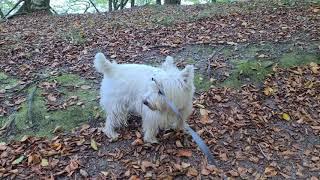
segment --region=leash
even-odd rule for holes
[[[211,164],[216,165],[214,158],[209,148],[205,143],[201,137],[185,122],[184,124],[184,128],[188,133],[188,134],[192,136],[193,139],[196,143],[202,152],[204,153],[208,160],[208,163]],[[165,95],[162,87],[153,77],[152,79],[156,84],[159,90],[159,94],[162,95],[165,100],[165,101],[170,108],[175,114],[178,117],[179,121],[183,121],[181,113],[179,111],[173,102],[168,99]]]

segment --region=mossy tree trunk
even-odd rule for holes
[[[161,0],[156,0],[156,4],[161,5]]]
[[[4,15],[1,9],[0,10],[0,18],[3,18],[4,16]]]
[[[181,0],[165,0],[164,4],[173,5],[180,5],[181,4]]]
[[[44,11],[50,13],[50,0],[24,0],[24,2],[23,4],[17,12],[16,14],[27,14],[40,11]]]

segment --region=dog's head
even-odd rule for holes
[[[189,101],[192,101],[194,90],[193,77],[194,79],[194,69],[192,65],[188,65],[181,71],[177,68],[173,62],[173,58],[169,56],[164,63],[163,63],[159,72],[150,77],[150,85],[147,91],[143,100],[143,104],[153,111],[158,111],[162,112],[170,110],[169,109],[167,102],[165,98],[167,98],[176,105],[179,110],[185,107]]]

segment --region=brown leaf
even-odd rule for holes
[[[266,167],[266,168],[264,172],[264,174],[268,177],[272,177],[277,175],[277,172],[274,167],[270,166]]]
[[[191,167],[188,169],[187,176],[191,177],[189,176],[192,176],[194,177],[198,175],[198,172],[195,168]]]
[[[177,156],[180,157],[191,157],[192,155],[192,151],[184,149],[180,149],[182,150],[178,150]]]
[[[154,167],[154,164],[148,161],[142,161],[141,165],[141,169],[144,171],[142,172],[146,172],[146,169],[150,167]]]
[[[202,124],[207,124],[209,121],[208,111],[205,109],[200,109],[200,113],[201,117],[200,119]]]
[[[140,178],[138,176],[134,175],[133,175],[128,179],[131,180],[140,180]]]
[[[239,175],[239,173],[238,172],[234,170],[231,170],[227,172],[229,173],[229,174],[234,177],[238,177]]]
[[[65,170],[68,174],[68,176],[71,176],[75,170],[79,168],[79,164],[77,160],[70,160],[70,164],[65,167]]]
[[[182,148],[183,146],[181,142],[182,141],[177,140],[176,143],[176,145],[178,148]]]
[[[225,153],[223,153],[219,155],[220,159],[224,161],[227,161],[228,159],[227,154]]]
[[[138,146],[143,144],[143,141],[140,139],[137,139],[131,143],[133,144],[131,145]]]
[[[201,173],[201,174],[206,176],[210,174],[210,171],[205,168],[202,168]]]
[[[56,95],[51,94],[50,93],[47,97],[49,101],[54,102],[58,99],[54,96]]]

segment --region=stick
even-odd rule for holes
[[[257,144],[261,152],[266,159],[269,160],[269,159],[263,151],[260,145],[258,144]]]
[[[30,94],[28,98],[28,110],[27,112],[28,116],[28,120],[31,125],[33,124],[32,113],[32,105],[34,97],[37,87],[36,85],[35,87]]]
[[[211,78],[210,75],[211,69],[211,65],[210,60],[214,58],[217,54],[219,52],[226,47],[224,46],[223,46],[217,50],[209,56],[208,60],[208,64],[207,73],[209,78]]]
[[[0,136],[5,135],[3,134],[7,134],[10,129],[10,128],[14,122],[15,120],[15,114],[11,114],[13,115],[9,116],[9,120],[5,123],[3,127],[0,128]]]
[[[89,0],[89,1],[93,6],[98,13],[100,13],[100,12],[92,1],[93,0]]]
[[[3,18],[6,18],[18,5],[24,0],[19,0],[15,5]]]

